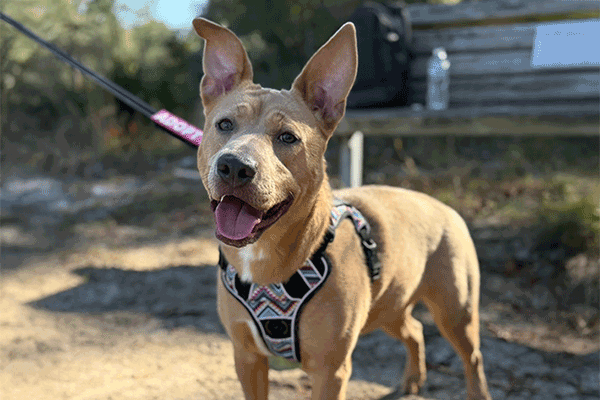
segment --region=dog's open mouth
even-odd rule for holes
[[[281,216],[285,214],[291,205],[293,200],[291,195],[285,200],[277,204],[265,212],[258,210],[242,200],[232,195],[226,195],[220,201],[212,200],[210,205],[215,217],[216,227],[216,237],[224,243],[236,247],[240,247],[253,242],[270,226],[274,224]]]

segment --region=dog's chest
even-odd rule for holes
[[[322,253],[310,260],[301,268],[285,283],[279,283],[264,285],[243,282],[232,265],[228,263],[221,271],[221,277],[224,288],[243,305],[251,316],[253,323],[249,324],[257,347],[261,350],[268,350],[272,355],[280,356],[293,361],[300,361],[300,355],[298,335],[299,318],[303,307],[324,283],[329,275],[330,269],[330,264],[325,254]]]
[[[336,228],[345,217],[351,219],[361,240],[371,279],[376,280],[379,276],[379,263],[376,252],[377,246],[370,236],[370,226],[358,209],[338,201],[331,211],[331,224],[320,247],[311,258],[284,283],[275,283],[267,285],[252,284],[251,262],[264,258],[259,254],[255,254],[255,248],[251,245],[245,247],[238,253],[241,270],[241,277],[220,250],[219,265],[221,269],[220,275],[223,286],[248,312],[253,323],[248,324],[257,347],[263,352],[267,351],[274,355],[280,356],[292,361],[300,361],[300,345],[298,336],[300,316],[303,308],[318,290],[323,286],[331,271],[331,264],[325,250],[330,242],[334,240]]]

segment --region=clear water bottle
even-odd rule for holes
[[[447,58],[447,54],[444,48],[441,47],[433,49],[432,56],[428,61],[427,68],[427,108],[434,110],[443,110],[448,108],[449,98],[449,73],[450,63]]]

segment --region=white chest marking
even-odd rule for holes
[[[239,256],[241,261],[241,265],[242,271],[240,278],[242,282],[250,283],[252,280],[251,264],[254,259],[254,249],[252,245],[247,245],[239,250]]]
[[[250,244],[244,247],[239,250],[239,255],[241,262],[241,269],[242,269],[240,278],[242,282],[251,283],[253,278],[251,268],[253,262],[263,260],[265,255],[263,249],[259,249],[258,252],[255,252],[255,245]]]

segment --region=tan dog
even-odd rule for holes
[[[360,335],[379,328],[403,342],[409,351],[403,386],[404,393],[418,393],[426,378],[425,353],[422,325],[411,315],[414,304],[422,299],[431,311],[439,328],[463,359],[469,399],[489,399],[480,350],[478,309],[479,273],[476,252],[464,221],[449,207],[423,194],[402,189],[380,186],[369,186],[332,192],[328,181],[324,156],[327,144],[345,111],[346,98],[353,84],[357,68],[356,36],[354,26],[348,22],[311,58],[289,91],[266,89],[252,82],[252,67],[240,40],[229,30],[204,19],[196,19],[193,24],[198,34],[205,39],[201,93],[206,122],[204,137],[198,152],[198,168],[215,210],[216,232],[224,255],[243,280],[263,285],[287,281],[320,246],[329,224],[333,197],[341,198],[359,209],[371,224],[382,266],[380,279],[371,282],[360,241],[350,220],[343,221],[337,230],[335,240],[325,249],[332,266],[329,278],[304,309],[298,326],[302,368],[312,379],[312,399],[344,399],[352,368],[351,356]],[[218,311],[222,322],[233,342],[236,370],[247,399],[268,399],[268,352],[248,312],[218,281]]]

